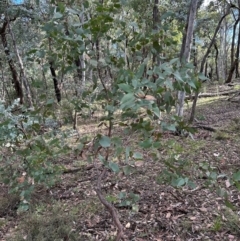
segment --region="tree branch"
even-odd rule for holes
[[[100,201],[105,207],[108,210],[112,217],[114,223],[118,230],[117,233],[116,241],[120,241],[121,239],[125,240],[124,238],[123,231],[123,227],[120,221],[116,211],[114,207],[106,200],[102,194],[101,189],[101,183],[102,179],[106,174],[107,169],[105,167],[104,169],[100,175],[99,175],[97,183],[97,187],[95,189],[96,192]]]

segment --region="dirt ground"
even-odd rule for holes
[[[144,161],[136,161],[133,174],[125,175],[122,171],[117,175],[109,171],[103,182],[102,190],[107,199],[112,202],[117,211],[124,230],[125,240],[141,241],[145,240],[164,241],[208,240],[215,241],[226,240],[235,241],[240,240],[240,192],[231,181],[232,174],[240,170],[240,103],[232,103],[224,98],[212,98],[199,100],[194,126],[210,126],[217,131],[212,131],[199,128],[197,132],[190,137],[175,136],[170,133],[162,133],[162,144],[155,154],[150,151],[142,151]],[[33,206],[28,213],[17,213],[18,198],[13,195],[8,195],[6,186],[0,185],[0,225],[0,240],[77,240],[113,240],[116,233],[116,228],[113,224],[111,216],[99,201],[94,188],[97,182],[97,178],[101,169],[90,164],[84,165],[80,157],[73,154],[59,160],[67,168],[80,168],[75,172],[62,174],[61,178],[53,188],[49,189],[38,187],[33,196]],[[169,172],[173,177],[186,178],[196,185],[192,188],[186,186],[175,188],[170,185]],[[120,192],[133,193],[134,201],[129,196],[125,205],[120,206],[118,196]],[[124,143],[131,143],[133,137],[125,136]],[[115,130],[115,134],[123,135],[120,130]],[[90,126],[80,126],[86,131]],[[52,232],[61,233],[55,237]]]

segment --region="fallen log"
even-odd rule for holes
[[[198,96],[198,98],[205,98],[209,97],[222,96],[228,96],[228,95],[240,93],[240,90],[233,90],[231,91],[225,91],[213,93],[200,93]],[[190,96],[186,96],[187,101],[188,100],[190,100],[194,97]]]

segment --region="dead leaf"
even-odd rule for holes
[[[173,219],[173,220],[177,220],[179,218],[183,216],[185,216],[185,214],[181,214],[181,215],[174,216]]]
[[[199,210],[203,212],[208,212],[207,208],[203,207],[199,208]]]
[[[22,177],[17,178],[17,182],[19,183],[23,183],[25,180],[25,176],[20,176]]]
[[[135,164],[136,167],[140,167],[143,166],[144,162],[142,161],[136,161]]]
[[[225,165],[226,163],[227,162],[223,159],[219,162],[221,162],[221,165]]]
[[[131,224],[128,222],[125,226],[126,228],[130,228]]]
[[[226,187],[228,188],[232,185],[231,184],[229,180],[228,178],[225,182]]]
[[[230,240],[232,240],[236,237],[232,235],[228,235],[229,239]]]
[[[150,100],[154,101],[157,99],[155,97],[150,95],[146,95],[145,98],[147,100],[152,101]]]
[[[137,97],[143,99],[145,98],[145,93],[144,92],[140,92],[136,94]]]
[[[169,211],[166,215],[166,218],[170,218],[171,217],[171,213]]]

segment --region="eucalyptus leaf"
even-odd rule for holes
[[[63,15],[59,12],[55,12],[53,18],[54,19],[59,19],[63,17]]]
[[[142,160],[143,158],[143,157],[142,153],[138,152],[134,152],[133,154],[133,158],[139,160],[137,159]]]
[[[113,162],[110,162],[109,165],[109,167],[113,172],[118,173],[120,170],[118,164]]]
[[[99,143],[102,147],[106,148],[111,146],[111,141],[109,137],[107,136],[101,136],[100,140],[99,138]]]
[[[124,84],[119,84],[119,88],[126,92],[128,92],[132,93],[133,91],[133,89],[130,85],[126,84],[122,83]]]
[[[233,174],[232,177],[234,181],[240,181],[240,169],[239,171]]]

